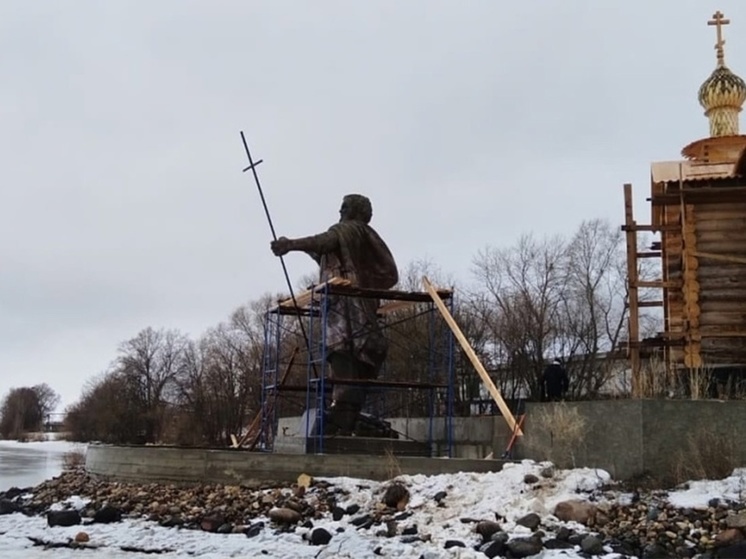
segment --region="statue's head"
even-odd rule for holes
[[[340,221],[353,220],[361,221],[366,224],[369,223],[372,217],[372,206],[370,200],[365,196],[358,194],[349,194],[344,197],[340,211]]]

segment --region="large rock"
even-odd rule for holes
[[[554,514],[559,520],[567,522],[572,521],[577,522],[584,525],[588,525],[591,520],[596,518],[597,510],[596,506],[588,502],[580,500],[569,500],[558,503],[555,508]]]
[[[398,510],[404,510],[409,500],[410,496],[409,490],[402,483],[394,482],[387,487],[384,493],[382,501],[387,506],[391,508],[395,508]]]
[[[530,530],[535,531],[539,526],[541,522],[541,519],[538,514],[534,513],[530,513],[516,520],[516,524],[523,526],[530,529]]]
[[[738,528],[743,530],[746,529],[746,511],[740,511],[742,512],[726,517],[725,521],[728,528]]]
[[[294,524],[301,520],[301,514],[293,509],[282,507],[274,508],[269,511],[268,515],[271,520],[279,524]]]
[[[476,524],[475,531],[480,535],[481,535],[484,541],[489,541],[493,534],[501,530],[500,524],[494,521],[487,520],[483,520]]]
[[[716,547],[720,547],[729,546],[744,541],[744,536],[740,529],[734,528],[727,528],[721,532],[716,535],[714,541]]]
[[[61,511],[49,511],[47,514],[47,522],[50,527],[60,526],[63,527],[67,527],[81,524],[81,517],[78,511],[74,510],[65,510]]]
[[[542,544],[541,540],[531,537],[533,538],[519,538],[508,541],[506,545],[513,557],[520,558],[529,557],[537,554],[542,551]]]
[[[8,499],[0,499],[0,515],[5,515],[13,513],[19,510],[18,506],[12,501]]]
[[[117,508],[112,506],[106,505],[94,513],[93,520],[94,523],[112,523],[121,521],[122,516],[122,512]]]

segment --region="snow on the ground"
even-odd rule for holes
[[[683,488],[669,493],[668,498],[669,502],[679,508],[706,508],[710,499],[717,498],[727,501],[743,502],[746,498],[746,468],[736,468],[730,477],[720,480],[700,480],[687,482]]]
[[[204,559],[259,556],[296,558],[377,557],[375,550],[383,557],[418,558],[424,554],[429,557],[472,558],[485,556],[469,547],[444,549],[446,539],[459,539],[470,547],[480,539],[473,531],[473,524],[460,522],[460,518],[495,519],[497,513],[505,517],[504,528],[514,536],[527,536],[531,531],[515,524],[516,519],[529,512],[536,512],[543,517],[549,515],[557,502],[577,496],[577,491],[591,491],[609,480],[609,475],[601,470],[581,469],[558,472],[537,491],[528,491],[523,479],[526,474],[539,475],[547,464],[525,463],[507,464],[501,472],[481,474],[469,473],[403,476],[397,478],[409,487],[411,498],[407,508],[413,515],[399,524],[403,527],[416,524],[420,535],[430,534],[431,542],[403,543],[398,537],[388,538],[377,536],[380,526],[359,531],[349,523],[349,517],[335,522],[330,517],[314,522],[314,527],[323,527],[333,534],[332,542],[323,547],[311,546],[303,537],[311,529],[300,528],[291,534],[276,534],[267,519],[263,519],[267,527],[257,537],[249,538],[242,534],[223,535],[173,528],[164,528],[146,520],[129,520],[116,524],[49,528],[44,517],[27,518],[17,513],[0,518],[0,558],[29,557],[80,558],[82,552],[68,549],[44,550],[32,547],[29,536],[49,542],[64,542],[83,529],[90,535],[90,545],[100,545],[108,557],[117,557],[121,546],[133,546],[150,550],[175,550],[159,556],[171,558],[196,557]],[[351,492],[348,500],[339,504],[346,506],[357,502],[361,507],[359,515],[373,509],[380,500],[385,483],[353,478],[322,478]],[[545,550],[540,558],[580,557],[572,553]],[[445,490],[444,507],[438,507],[434,495]],[[85,502],[75,498],[67,500],[72,507],[80,508]],[[137,557],[132,552],[126,557]]]
[[[330,515],[314,522],[314,527],[324,527],[334,536],[328,546],[311,546],[304,538],[312,530],[300,527],[293,533],[278,534],[265,517],[265,529],[257,536],[248,539],[244,534],[223,535],[176,528],[165,528],[144,519],[130,519],[120,523],[49,528],[44,516],[28,518],[20,514],[0,516],[0,556],[4,559],[75,559],[104,556],[108,559],[154,557],[141,553],[125,552],[119,548],[130,546],[148,550],[169,550],[157,556],[165,559],[251,557],[332,559],[337,557],[361,559],[369,557],[475,559],[485,556],[472,548],[480,538],[473,532],[474,524],[461,522],[461,518],[494,519],[499,513],[503,527],[512,537],[527,536],[531,532],[514,521],[529,512],[539,513],[548,531],[561,524],[551,515],[556,503],[568,499],[587,499],[590,492],[606,484],[610,477],[605,471],[593,469],[556,470],[552,478],[543,478],[534,490],[522,480],[526,474],[538,475],[548,465],[526,461],[507,465],[501,471],[492,473],[464,473],[432,475],[404,475],[397,478],[408,486],[411,497],[406,509],[413,515],[399,523],[402,528],[416,523],[420,535],[430,534],[431,542],[404,543],[399,537],[387,538],[376,535],[381,526],[360,530],[349,524],[349,517],[334,522]],[[670,493],[670,500],[678,506],[700,506],[713,498],[729,499],[742,498],[746,470],[737,470],[726,480],[690,482],[689,488]],[[386,483],[354,478],[319,478],[350,491],[349,497],[339,505],[360,504],[360,515],[371,510],[379,503]],[[91,546],[100,546],[91,551],[33,548],[29,536],[51,542],[66,542],[81,531],[89,533]],[[581,558],[580,552],[569,550],[544,550],[536,559]],[[444,542],[450,539],[462,540],[468,547],[444,549]],[[80,509],[86,502],[73,496],[66,504]],[[433,496],[442,491],[446,492],[443,508],[438,506]],[[606,559],[619,557],[607,552]]]

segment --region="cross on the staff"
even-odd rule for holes
[[[726,41],[722,37],[722,26],[730,24],[730,20],[724,18],[724,14],[718,10],[712,17],[714,19],[707,21],[708,25],[712,26],[712,25],[716,26],[717,32],[717,41],[715,48],[717,51],[717,55],[718,61],[722,62],[724,57],[724,51],[723,47]]]

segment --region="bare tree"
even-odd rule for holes
[[[116,364],[117,372],[137,386],[137,401],[141,408],[145,423],[144,437],[147,442],[156,442],[161,434],[166,412],[176,393],[176,381],[184,370],[185,352],[188,346],[188,338],[175,330],[158,330],[148,327],[133,338],[123,343],[120,348],[120,354]]]
[[[488,247],[478,253],[473,263],[473,272],[477,282],[477,291],[482,297],[479,307],[492,335],[491,347],[497,361],[501,362],[500,369],[510,376],[510,393],[517,395],[529,394],[536,398],[540,393],[540,380],[546,353],[551,350],[556,333],[558,306],[568,279],[563,272],[562,259],[566,244],[558,237],[537,240],[531,235],[523,235],[515,246],[503,248]],[[498,383],[504,380],[497,377]]]
[[[6,438],[20,436],[25,432],[41,430],[45,419],[56,407],[59,403],[60,397],[45,383],[29,387],[12,388],[6,396],[0,408],[0,435]]]

